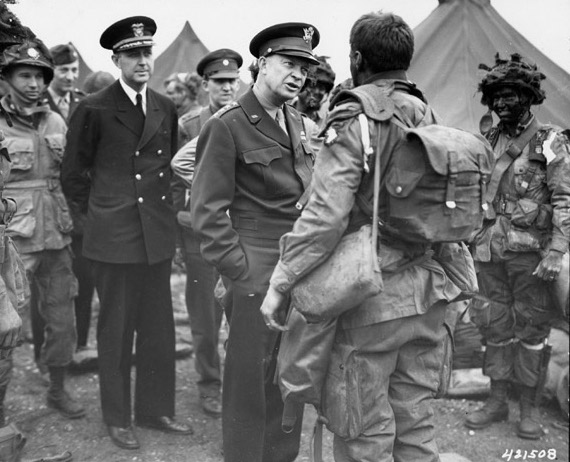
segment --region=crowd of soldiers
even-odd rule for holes
[[[97,350],[102,416],[112,442],[122,449],[140,448],[134,425],[180,435],[193,434],[192,426],[175,418],[175,335],[170,280],[173,262],[186,272],[185,300],[190,321],[201,409],[210,416],[222,418],[223,455],[225,462],[292,462],[299,452],[302,418],[286,432],[282,429],[283,399],[274,378],[280,333],[285,327],[288,296],[294,284],[331,253],[345,231],[357,229],[368,217],[354,200],[358,190],[372,196],[369,162],[363,157],[358,115],[364,111],[349,89],[372,84],[386,90],[393,104],[415,125],[437,123],[427,100],[406,75],[414,50],[413,32],[401,18],[391,13],[368,13],[357,20],[350,31],[350,79],[334,88],[336,76],[326,58],[313,53],[321,38],[316,26],[305,23],[280,23],[258,32],[250,42],[252,85],[238,98],[243,57],[227,47],[206,54],[192,71],[169,75],[162,94],[146,86],[153,70],[155,22],[146,16],[128,17],[109,26],[100,37],[100,46],[109,50],[121,78],[100,71],[88,77],[83,92],[76,89],[80,57],[70,43],[49,49],[35,36],[4,48],[0,63],[6,92],[1,101],[2,163],[2,209],[2,278],[11,297],[1,299],[0,401],[4,398],[11,368],[11,354],[19,334],[33,342],[36,365],[48,383],[47,404],[68,419],[82,418],[87,412],[65,385],[66,371],[77,353],[87,348],[94,292],[98,297]],[[469,308],[486,346],[484,373],[491,378],[491,393],[483,407],[465,418],[467,427],[479,430],[508,417],[509,388],[517,387],[522,413],[515,432],[522,438],[539,439],[543,432],[537,408],[547,361],[547,340],[554,312],[551,287],[559,276],[570,240],[570,145],[567,131],[538,122],[530,107],[544,102],[541,71],[519,55],[496,59],[481,82],[482,103],[490,109],[481,128],[494,149],[497,165],[496,192],[481,231],[469,242],[478,272],[479,293]],[[382,235],[383,258],[398,263],[402,269],[383,278],[391,288],[375,302],[353,309],[338,326],[332,354],[345,374],[323,390],[337,409],[321,416],[333,432],[335,461],[439,461],[430,402],[445,385],[442,370],[448,358],[442,346],[449,332],[446,314],[459,290],[443,273],[437,261],[414,263],[426,248],[404,242],[388,232]],[[403,131],[388,118],[379,116],[368,121],[384,169]],[[220,329],[224,315],[230,325],[223,368],[219,351]],[[131,396],[131,364],[136,366],[134,400]],[[26,274],[32,296],[25,295]],[[14,314],[19,304],[23,325]],[[3,409],[0,405],[0,425],[5,426]],[[380,218],[387,212],[380,199]],[[500,121],[492,125],[492,112]]]

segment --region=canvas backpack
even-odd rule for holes
[[[386,231],[404,241],[423,244],[466,241],[482,227],[484,212],[489,208],[484,198],[494,164],[494,155],[489,142],[481,135],[437,124],[415,126],[403,111],[396,106],[390,97],[395,85],[380,86],[373,84],[367,84],[342,93],[351,95],[359,100],[367,117],[376,121],[389,121],[402,129],[402,136],[391,154],[387,168],[382,174],[385,188],[387,192],[386,213],[383,217],[383,224]],[[378,137],[382,135],[379,129]]]

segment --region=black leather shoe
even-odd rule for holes
[[[124,449],[137,449],[141,447],[136,436],[131,426],[124,428],[108,425],[108,431],[112,441],[117,446]]]
[[[143,417],[139,417],[136,422],[137,426],[159,430],[168,433],[184,435],[189,435],[193,434],[193,428],[189,425],[177,422],[173,418],[166,416],[147,416]]]

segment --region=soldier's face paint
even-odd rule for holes
[[[203,85],[206,92],[208,93],[210,105],[216,110],[221,108],[228,104],[232,103],[236,98],[239,87],[239,79],[235,78],[223,78],[219,79],[211,78],[207,80],[203,80]]]
[[[313,85],[307,85],[303,91],[299,95],[299,99],[301,103],[305,108],[314,110],[318,110],[321,106],[327,93],[326,88],[322,83],[318,82]]]
[[[518,123],[521,117],[525,115],[529,108],[527,103],[515,89],[508,87],[504,87],[496,90],[493,95],[492,109],[497,115],[503,123],[510,124],[514,124]]]
[[[121,76],[126,84],[138,92],[149,80],[154,68],[154,59],[151,47],[144,47],[131,50],[119,52],[113,55],[113,61],[117,67],[121,70]]]
[[[57,94],[62,96],[73,90],[79,75],[79,65],[78,60],[72,63],[55,66],[53,79],[50,84],[50,86]]]
[[[261,88],[265,88],[268,94],[264,95],[274,104],[278,106],[298,95],[304,85],[309,69],[309,63],[307,60],[293,56],[274,54],[267,57],[260,59],[260,74],[258,78],[260,80]]]

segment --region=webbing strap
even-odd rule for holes
[[[318,418],[313,429],[312,445],[311,458],[311,462],[323,462],[323,451],[322,447],[323,433],[323,424]]]
[[[517,137],[513,139],[499,158],[493,170],[487,191],[485,201],[486,203],[491,204],[495,198],[502,176],[510,166],[520,155],[524,148],[538,131],[541,126],[535,117],[532,121],[526,130]]]

